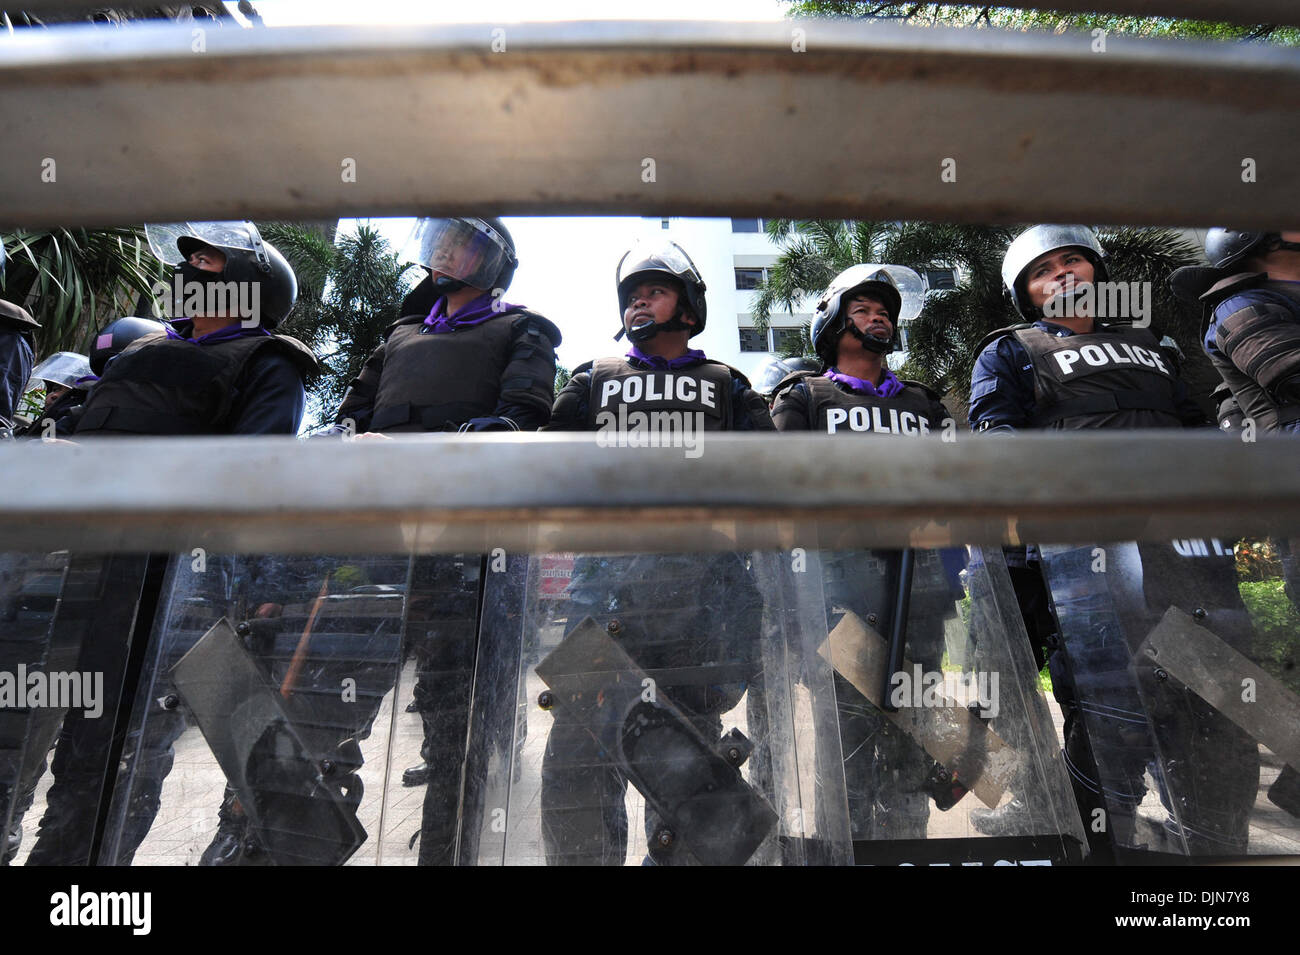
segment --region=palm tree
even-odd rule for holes
[[[272,223],[260,227],[264,235],[287,257],[299,278],[299,299],[292,315],[279,330],[302,340],[319,355],[324,372],[308,386],[311,428],[331,420],[348,386],[383,339],[384,329],[399,317],[400,304],[412,285],[411,265],[403,263],[380,232],[365,224],[331,244],[317,231],[296,224]]]
[[[979,343],[990,331],[1020,322],[1003,287],[1000,270],[1005,250],[1018,228],[915,222],[881,222],[830,220],[772,220],[767,230],[784,249],[760,286],[754,310],[756,327],[765,328],[772,311],[780,308],[792,314],[804,296],[820,294],[839,271],[859,262],[897,263],[920,271],[936,267],[955,267],[962,280],[956,289],[931,292],[921,315],[909,325],[907,363],[899,372],[951,395],[950,410],[956,411],[965,403]],[[1153,295],[1152,329],[1157,336],[1171,335],[1185,355],[1184,376],[1196,398],[1206,398],[1218,378],[1198,346],[1199,316],[1187,312],[1170,293],[1167,277],[1175,268],[1198,261],[1197,249],[1169,229],[1099,228],[1102,245],[1109,252],[1113,280],[1150,282]]]
[[[149,253],[141,227],[130,226],[96,230],[59,228],[46,230],[20,229],[0,235],[10,256],[0,287],[4,297],[26,308],[41,324],[36,340],[38,358],[60,350],[85,351],[97,329],[112,319],[132,313],[141,297],[151,302],[155,283],[168,281],[170,272]]]

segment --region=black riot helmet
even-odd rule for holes
[[[129,316],[120,318],[106,325],[96,336],[89,357],[90,370],[96,375],[102,375],[108,360],[118,354],[133,342],[145,335],[164,332],[166,327],[162,322],[151,319]]]
[[[626,332],[622,322],[631,292],[647,278],[658,276],[670,279],[679,290],[678,311],[670,321],[661,324],[649,323],[637,327],[627,334],[634,343],[647,341],[660,331],[691,329],[689,337],[693,337],[704,330],[707,316],[706,286],[699,271],[684,249],[676,243],[670,241],[660,246],[638,242],[622,256],[616,268],[616,282],[619,304],[620,328],[614,339],[619,340]],[[694,326],[687,325],[682,319],[683,309],[688,309],[696,320]]]
[[[816,373],[822,370],[821,360],[800,356],[773,358],[763,365],[752,378],[754,390],[761,395],[769,397],[775,392],[779,384],[793,373],[800,372]]]
[[[1216,268],[1225,269],[1238,264],[1247,257],[1261,257],[1277,249],[1300,251],[1300,244],[1284,241],[1278,232],[1232,230],[1216,226],[1208,231],[1205,241],[1205,253],[1210,264]]]
[[[498,217],[472,217],[434,218],[426,217],[418,220],[407,246],[406,258],[429,270],[441,273],[433,284],[439,293],[446,294],[466,287],[503,292],[508,288],[518,267],[518,259],[513,238]]]
[[[221,295],[221,300],[241,306],[240,318],[251,327],[255,324],[272,330],[289,315],[296,301],[298,287],[295,273],[283,255],[272,245],[263,240],[255,224],[250,221],[209,221],[156,224],[146,224],[145,231],[151,250],[160,261],[173,267],[183,286],[174,317],[184,317],[187,312],[195,314],[188,306],[194,285]],[[205,271],[189,264],[189,256],[206,246],[221,251],[227,261],[220,272]]]
[[[859,264],[846,269],[834,278],[815,306],[810,335],[815,351],[827,366],[833,365],[837,358],[839,337],[846,330],[850,331],[867,350],[885,354],[901,346],[901,324],[919,314],[923,300],[923,286],[919,275],[910,268],[892,265]],[[866,292],[878,297],[889,311],[892,328],[890,340],[878,339],[860,332],[847,318],[847,302],[856,292]]]

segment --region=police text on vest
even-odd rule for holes
[[[1121,341],[1098,344],[1086,344],[1077,349],[1071,348],[1062,349],[1053,353],[1063,378],[1091,368],[1118,368],[1126,366],[1140,366],[1155,370],[1167,376],[1171,374],[1159,353],[1147,348]]]
[[[827,409],[827,433],[836,433],[840,426],[847,424],[848,429],[857,432],[869,432],[910,436],[929,435],[929,421],[913,412],[891,408],[886,412],[879,406],[858,406],[849,409],[834,407]]]

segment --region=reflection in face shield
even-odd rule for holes
[[[432,270],[475,288],[484,289],[490,288],[513,258],[504,242],[489,226],[476,219],[430,219],[420,223],[420,263]]]

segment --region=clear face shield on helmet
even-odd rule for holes
[[[145,224],[145,234],[151,251],[158,260],[169,266],[175,266],[188,259],[178,245],[180,239],[191,239],[219,249],[252,251],[260,260],[266,258],[260,233],[251,221],[229,220],[149,224]]]
[[[814,339],[822,338],[831,332],[829,323],[833,323],[833,328],[844,329],[848,327],[847,309],[849,293],[869,283],[878,283],[892,288],[898,293],[900,301],[895,315],[892,303],[888,303],[892,328],[890,347],[895,347],[899,338],[901,325],[916,318],[924,308],[925,294],[924,285],[919,275],[913,270],[904,266],[865,263],[853,266],[836,276],[817,305],[814,316]]]
[[[88,358],[78,353],[65,351],[53,354],[37,364],[33,370],[26,387],[27,391],[51,385],[60,388],[73,388],[77,381],[92,374]]]
[[[683,282],[703,282],[700,274],[694,263],[682,248],[673,241],[660,245],[638,240],[619,262],[616,268],[616,283],[622,293],[627,281],[641,272],[661,271],[673,275]],[[626,309],[626,302],[621,300],[620,309]]]
[[[485,221],[475,218],[423,218],[418,221],[406,246],[406,258],[426,268],[477,289],[490,289],[506,267],[515,262],[515,257],[504,238]]]

